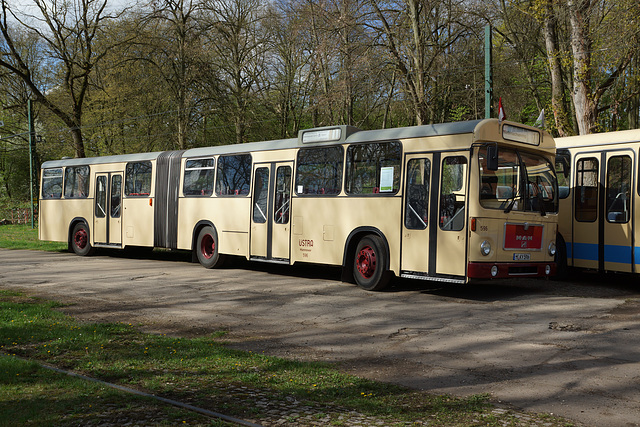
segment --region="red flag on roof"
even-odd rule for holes
[[[498,109],[498,119],[500,122],[506,119],[506,114],[502,103],[502,99],[500,96],[499,100]]]

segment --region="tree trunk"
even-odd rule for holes
[[[597,121],[597,109],[592,96],[591,73],[591,41],[588,33],[589,29],[589,13],[591,6],[591,0],[568,0],[571,38],[571,45],[573,56],[573,65],[574,85],[572,93],[576,114],[576,120],[578,127],[578,131],[580,135],[592,133],[595,129]]]
[[[553,7],[553,0],[545,0],[545,12],[543,30],[551,78],[552,88],[552,108],[556,127],[561,138],[572,134],[568,111],[564,96],[565,92],[565,85],[562,76],[562,70],[559,55],[557,34],[556,29],[557,19]]]
[[[640,128],[640,94],[634,94],[629,101],[628,112],[628,117],[629,129],[635,129]],[[630,75],[635,75],[640,72],[640,60],[637,56],[633,62],[633,64],[630,68]],[[639,91],[638,83],[634,83],[630,90]]]
[[[413,87],[414,91],[413,93],[415,110],[417,125],[422,125],[429,122],[429,115],[425,98],[425,69],[424,65],[425,49],[425,42],[421,32],[420,17],[420,3],[416,0],[409,0],[408,3],[413,39]],[[410,80],[412,76],[407,76]]]
[[[84,148],[82,132],[79,126],[71,128],[74,149],[75,153],[75,157],[82,158],[86,157]]]

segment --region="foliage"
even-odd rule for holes
[[[501,97],[510,120],[533,124],[543,108],[547,113],[547,129],[557,135],[633,128],[640,126],[640,29],[640,4],[635,0],[535,0],[493,1],[461,0],[446,2],[431,0],[343,0],[339,2],[288,0],[159,1],[133,8],[111,7],[107,13],[94,9],[106,0],[88,1],[90,23],[78,20],[79,10],[66,9],[68,3],[52,0],[61,6],[52,21],[64,21],[58,39],[51,37],[58,30],[32,22],[10,2],[2,4],[19,19],[3,21],[0,46],[5,58],[0,63],[0,101],[4,104],[2,137],[26,132],[26,99],[35,97],[37,133],[43,137],[37,148],[37,162],[69,155],[99,155],[168,150],[294,137],[300,129],[335,124],[347,124],[369,129],[484,118],[484,25],[493,27],[493,70],[494,98]],[[0,191],[17,198],[24,194],[23,149],[17,141],[0,140]]]

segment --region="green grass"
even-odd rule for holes
[[[0,247],[11,249],[26,249],[52,251],[66,251],[68,248],[66,243],[45,241],[38,240],[38,232],[37,228],[32,229],[29,223],[28,225],[0,225]]]
[[[107,381],[142,390],[232,416],[259,421],[265,415],[256,405],[257,396],[275,404],[295,400],[318,408],[318,417],[329,417],[333,426],[343,423],[333,414],[346,412],[345,408],[385,420],[386,425],[428,421],[428,425],[519,425],[513,413],[495,414],[486,395],[476,395],[465,398],[429,394],[344,374],[329,364],[305,363],[225,348],[223,332],[191,339],[141,333],[131,324],[91,324],[79,322],[61,313],[59,304],[34,299],[14,292],[0,291],[0,355],[0,401],[0,425],[8,419],[12,424],[55,425],[73,425],[99,422],[121,424],[125,421],[146,425],[151,418],[154,424],[212,424],[210,419],[139,397],[131,396],[102,386],[43,369],[34,361],[38,361]],[[560,420],[543,416],[527,415],[550,425],[568,425]]]

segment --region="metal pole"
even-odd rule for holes
[[[34,223],[34,196],[33,187],[34,183],[33,174],[33,150],[35,141],[34,134],[33,115],[32,106],[32,102],[29,98],[28,102],[29,142],[29,153],[30,175],[30,189],[31,201],[30,205],[31,213],[31,226],[32,230],[35,226]]]
[[[492,29],[490,25],[485,25],[485,49],[484,47],[485,54],[485,118],[491,118],[492,95],[493,91],[492,61]]]

